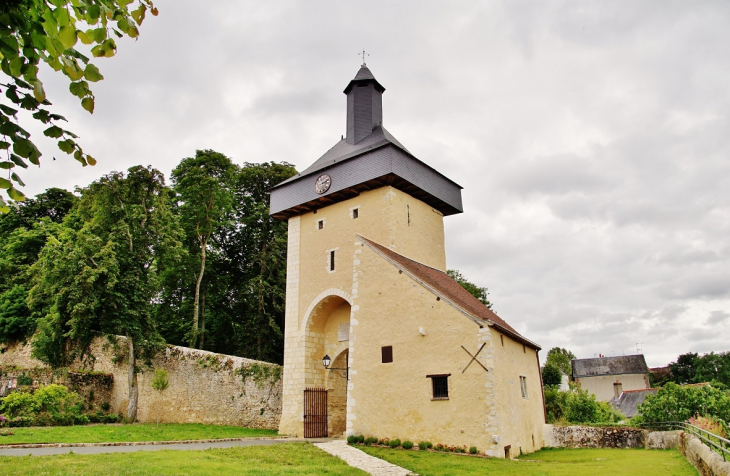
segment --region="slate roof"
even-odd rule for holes
[[[389,144],[393,145],[412,156],[409,151],[382,126],[377,126],[371,134],[356,144],[350,144],[344,138],[338,142],[316,161],[303,171],[276,185],[273,189],[275,189],[306,176],[327,168],[333,165],[356,157]]]
[[[590,377],[592,376],[648,373],[649,369],[642,354],[635,355],[581,359],[571,360],[573,378]]]
[[[476,321],[491,324],[497,329],[529,347],[540,350],[540,346],[522,336],[512,327],[467,291],[457,282],[445,273],[441,271],[405,257],[373,241],[359,235],[356,237],[381,256],[448,303]]]
[[[385,91],[385,88],[377,81],[372,73],[366,65],[362,65],[355,77],[348,85],[343,92],[347,94],[357,82],[371,80],[375,86],[381,93]]]
[[[637,410],[639,405],[644,402],[646,396],[657,393],[658,389],[654,388],[652,389],[624,390],[618,399],[614,397],[608,402],[627,417],[630,418],[635,416],[638,412]]]

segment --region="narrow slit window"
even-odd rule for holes
[[[504,346],[504,336],[502,335],[500,335],[501,345]]]
[[[322,230],[324,227],[324,220],[320,220],[317,222],[317,226],[319,230]]]
[[[356,208],[352,210],[352,217],[353,219],[357,219],[359,216],[359,210],[360,209]]]
[[[451,374],[440,374],[438,375],[427,375],[427,378],[431,378],[432,382],[432,390],[433,400],[442,399],[449,399],[448,378]]]
[[[393,361],[393,357],[392,346],[382,346],[381,351],[382,363],[392,363]]]
[[[334,271],[335,269],[335,251],[333,250],[331,251],[330,252],[330,271]]]
[[[528,393],[526,380],[526,376],[520,376],[520,382],[521,392],[522,398],[527,399],[528,397]]]

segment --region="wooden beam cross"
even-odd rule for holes
[[[486,343],[483,343],[477,352],[473,355],[462,345],[462,349],[469,354],[472,358],[465,368],[462,370],[462,374],[464,373],[471,364],[472,362],[476,361],[484,370],[488,372],[488,370],[481,362],[477,360],[477,357],[484,347],[485,347]]]

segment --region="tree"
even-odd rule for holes
[[[56,234],[49,238],[32,270],[34,285],[28,298],[29,308],[39,316],[39,328],[33,340],[33,355],[53,367],[64,366],[87,353],[92,340],[98,336],[105,336],[113,341],[119,335],[126,337],[128,367],[129,401],[126,418],[135,421],[137,412],[138,390],[137,382],[138,360],[149,361],[164,343],[152,318],[152,306],[159,293],[158,269],[178,260],[181,253],[181,230],[169,207],[172,192],[165,186],[162,174],[154,168],[137,166],[129,169],[127,175],[117,172],[106,175],[83,190],[80,202],[66,218]]]
[[[5,137],[0,142],[0,150],[7,150],[7,160],[0,162],[0,168],[8,170],[8,179],[0,178],[0,186],[12,201],[24,201],[25,195],[17,189],[25,184],[13,169],[17,167],[28,168],[28,162],[38,166],[42,154],[30,139],[30,134],[18,124],[18,109],[29,111],[34,119],[47,126],[43,135],[58,140],[59,149],[71,155],[83,165],[95,165],[95,159],[84,152],[76,140],[76,135],[58,125],[65,117],[50,112],[43,84],[39,77],[39,65],[42,60],[56,72],[61,72],[70,79],[70,92],[81,100],[82,107],[92,114],[94,109],[94,96],[88,84],[104,79],[99,70],[76,46],[80,42],[90,48],[87,53],[95,57],[112,57],[118,48],[112,36],[137,38],[139,34],[138,26],[142,24],[147,11],[157,16],[157,10],[150,0],[138,0],[135,4],[128,0],[6,0],[0,3],[0,69],[8,78],[8,82],[0,85],[0,90],[14,107],[0,103],[0,133]],[[0,196],[0,213],[7,213],[9,208]],[[85,30],[80,29],[79,24],[91,27]]]
[[[179,214],[188,238],[186,242],[190,258],[198,262],[198,268],[195,272],[195,284],[192,311],[192,328],[189,341],[189,346],[203,348],[204,332],[200,332],[199,324],[201,285],[203,281],[206,265],[206,254],[210,245],[210,236],[224,224],[224,219],[232,204],[232,194],[230,187],[236,168],[227,156],[211,150],[198,150],[194,157],[184,159],[171,173],[175,191],[180,199]],[[200,333],[200,343],[198,338]]]
[[[560,386],[562,382],[562,374],[559,368],[553,364],[547,364],[543,367],[542,374],[543,386]]]
[[[30,285],[29,269],[36,260],[48,237],[78,199],[69,192],[59,189],[50,189],[34,198],[22,203],[18,208],[14,208],[8,213],[0,216],[0,342],[7,342],[23,340],[30,336],[35,330],[36,326],[35,320],[31,315],[26,302]]]
[[[695,374],[693,381],[697,383],[708,382],[720,383],[725,386],[730,386],[730,352],[725,352],[717,353],[711,352],[700,357],[696,358],[694,362]]]
[[[457,270],[447,270],[447,275],[459,283],[459,284],[488,308],[492,310],[492,303],[488,299],[488,289],[485,287],[480,287],[470,282]]]
[[[546,362],[546,366],[551,365],[557,367],[562,372],[572,378],[572,370],[571,361],[577,358],[571,351],[563,348],[555,347],[548,351]]]
[[[681,386],[670,382],[653,395],[647,395],[646,400],[637,408],[643,420],[649,422],[676,421],[683,421],[698,415],[722,419],[726,422],[730,420],[730,392],[709,386]]]
[[[695,382],[696,369],[695,368],[695,362],[699,354],[690,352],[679,356],[676,362],[673,362],[669,365],[673,380],[679,384],[686,384]]]

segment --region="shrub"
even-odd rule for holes
[[[402,443],[402,447],[407,450],[408,450],[412,449],[414,445],[413,442],[407,440]]]
[[[23,416],[14,418],[8,422],[8,426],[13,427],[28,427],[33,426],[35,420],[31,417],[21,417]]]
[[[363,435],[359,435],[358,437],[357,435],[357,443],[362,444],[364,441],[365,437]]]
[[[433,447],[432,443],[427,441],[420,441],[418,445],[419,449],[423,450],[430,449]]]
[[[638,410],[645,422],[679,421],[685,421],[694,416],[699,415],[730,421],[730,393],[711,386],[692,387],[680,386],[669,382],[665,387],[659,389],[656,394],[647,396],[644,402],[639,406]]]
[[[347,437],[347,443],[351,445],[357,443],[358,441],[358,437],[354,435],[351,435]]]
[[[16,391],[4,398],[0,404],[0,410],[11,419],[8,426],[55,425],[89,424],[90,418],[82,414],[83,408],[82,399],[77,393],[69,391],[65,386],[51,384],[39,388],[33,393],[22,391]]]
[[[378,440],[377,444],[381,446],[388,446],[389,444],[389,440],[388,438],[384,438]]]
[[[559,367],[553,364],[547,364],[543,367],[542,374],[543,384],[546,386],[559,386],[562,382],[562,374]]]
[[[101,405],[101,409],[105,412],[107,412],[110,410],[111,406],[109,402],[103,402]]]
[[[400,446],[401,445],[401,441],[400,440],[396,438],[397,439],[391,440],[389,441],[388,445],[392,448],[396,448]]]
[[[478,452],[477,447],[473,446],[469,448],[469,453],[473,455],[476,455]]]
[[[378,441],[378,439],[374,437],[369,437],[365,439],[364,444],[369,446],[370,445],[376,444]]]

